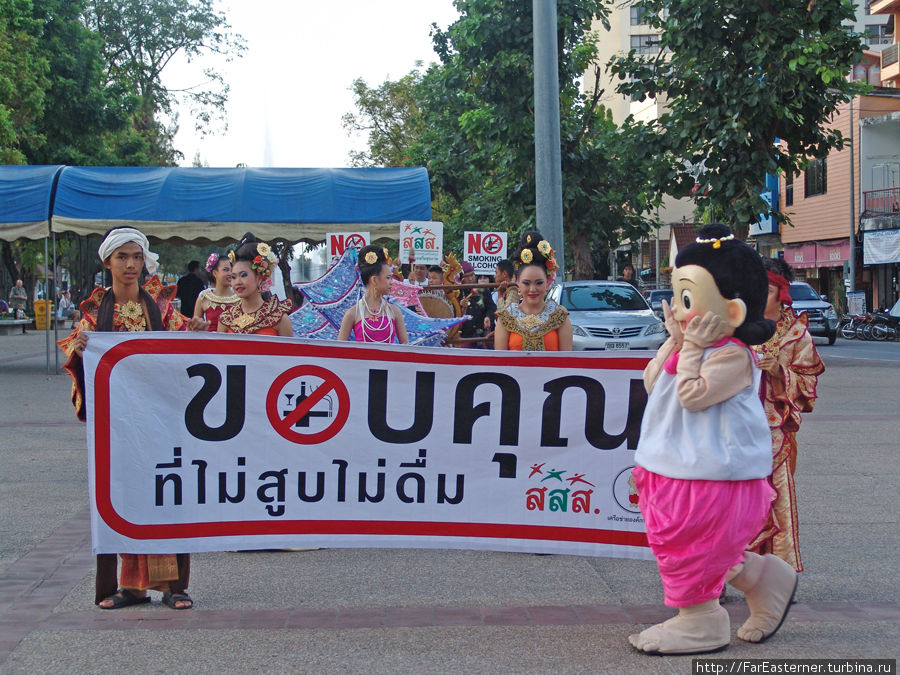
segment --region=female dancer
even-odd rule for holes
[[[386,252],[382,247],[370,245],[360,250],[358,266],[365,292],[355,305],[345,313],[338,334],[338,340],[348,340],[352,330],[356,342],[402,343],[408,344],[409,340],[403,318],[399,308],[387,302],[386,297],[390,291],[391,270]]]
[[[517,273],[516,278],[522,299],[518,304],[512,304],[497,313],[497,321],[494,337],[494,348],[499,350],[550,351],[571,351],[573,344],[573,329],[566,309],[545,296],[555,276],[556,264],[551,245],[537,233],[531,233],[527,236],[525,245],[519,252],[514,261]]]
[[[767,290],[766,275],[759,255],[722,224],[710,224],[700,230],[697,240],[679,250],[672,275],[674,295],[671,308],[664,301],[663,310],[670,336],[643,372],[648,396],[633,473],[650,548],[656,557],[667,605],[678,608],[678,615],[628,638],[633,646],[647,653],[680,654],[711,652],[727,646],[731,638],[729,614],[718,602],[725,581],[745,593],[751,617],[736,631],[739,639],[758,643],[772,636],[783,625],[796,585],[796,572],[776,556],[745,552],[748,544],[763,526],[771,507],[772,489],[766,479],[771,470],[771,439],[758,395],[760,375],[748,346],[766,341],[774,333],[775,324],[764,317]]]
[[[141,231],[128,227],[109,229],[97,252],[105,268],[111,271],[112,288],[97,288],[81,305],[82,317],[73,333],[57,343],[69,357],[64,367],[73,378],[72,398],[78,418],[85,421],[83,354],[90,331],[185,330],[189,325],[194,330],[206,330],[207,324],[201,319],[188,319],[174,309],[170,302],[177,290],[175,286],[164,286],[156,275],[158,255],[149,250],[149,242]],[[97,569],[95,603],[103,609],[114,609],[149,602],[147,590],[163,591],[163,602],[173,609],[190,609],[193,603],[187,592],[190,570],[189,554],[165,555],[121,554],[122,564],[120,582],[116,581],[117,559],[115,554],[97,555]],[[138,279],[144,266],[152,276],[141,286]]]
[[[231,262],[232,288],[241,301],[230,306],[220,315],[217,332],[272,335],[291,337],[293,332],[288,316],[293,304],[288,301],[280,301],[268,292],[272,285],[271,276],[279,261],[266,243],[257,241],[249,232],[242,239],[235,250],[229,251],[228,257]]]
[[[223,311],[232,305],[241,301],[231,288],[231,261],[226,257],[220,258],[218,254],[214,252],[208,258],[205,269],[214,287],[205,289],[199,294],[195,307],[194,318],[204,319],[209,322],[209,331],[217,331],[219,318]]]
[[[797,455],[796,435],[801,421],[801,413],[812,411],[815,403],[818,376],[826,369],[807,330],[808,322],[806,313],[796,315],[791,307],[792,300],[788,291],[794,276],[788,264],[779,259],[764,259],[769,282],[769,291],[765,314],[766,318],[776,322],[776,334],[758,349],[760,355],[755,366],[763,372],[760,394],[771,432],[773,460],[771,481],[777,496],[765,527],[748,549],[761,554],[772,553],[792,565],[797,572],[803,571],[798,539],[798,518],[794,477]]]

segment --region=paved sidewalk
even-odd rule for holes
[[[93,558],[90,554],[84,430],[71,411],[68,377],[45,374],[44,335],[0,336],[0,673],[129,671],[136,672],[460,672],[543,672],[690,673],[692,657],[650,657],[633,651],[626,635],[667,617],[654,562],[463,551],[329,549],[301,552],[216,553],[193,556],[191,592],[197,603],[192,611],[174,612],[158,602],[108,613],[93,607]],[[728,649],[709,658],[896,658],[900,639],[900,591],[895,583],[898,543],[896,405],[900,364],[833,358],[822,348],[829,369],[820,382],[820,402],[801,428],[798,479],[804,564],[797,601],[780,633],[760,646],[735,640]],[[735,629],[747,615],[740,593],[729,589],[728,609]]]

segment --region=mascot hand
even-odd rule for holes
[[[684,336],[679,323],[674,317],[667,301],[663,298],[662,305],[665,326],[670,336],[674,341],[677,347],[680,348],[683,344]]]
[[[719,316],[711,311],[708,311],[704,317],[695,316],[687,325],[684,332],[684,339],[693,343],[702,348],[707,348],[717,343],[723,338],[732,334],[732,328]]]
[[[777,360],[774,356],[768,354],[759,357],[756,362],[756,367],[761,370],[774,374],[778,372],[780,366]]]

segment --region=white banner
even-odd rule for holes
[[[649,354],[526,353],[378,346],[226,334],[92,332],[85,355],[93,552],[165,553],[296,547],[408,547],[481,549],[650,558],[631,474],[645,398],[641,374]]]
[[[469,262],[473,265],[476,274],[487,274],[493,276],[498,262],[507,259],[507,232],[487,232],[465,231],[464,237],[463,260]]]
[[[406,264],[410,263],[412,258],[415,264],[426,265],[438,265],[442,262],[443,223],[439,221],[401,221],[399,231],[399,253],[401,263]]]
[[[371,241],[369,232],[345,232],[341,233],[328,233],[326,236],[326,242],[328,253],[328,259],[333,262],[339,259],[348,247],[353,246],[360,248],[369,245]]]
[[[867,231],[864,234],[863,247],[864,265],[870,265],[887,264],[900,262],[900,230],[893,230]]]

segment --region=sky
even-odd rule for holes
[[[200,137],[186,108],[180,110],[176,148],[185,154],[181,164],[189,167],[198,151],[202,162],[212,167],[233,167],[240,163],[253,167],[347,167],[349,150],[366,148],[364,136],[350,137],[340,121],[345,113],[354,111],[351,83],[360,76],[373,88],[388,79],[396,80],[415,68],[415,61],[436,62],[429,33],[432,22],[445,29],[458,15],[451,0],[221,0],[216,7],[224,13],[233,31],[243,36],[247,48],[242,58],[227,62],[219,56],[200,58],[189,64],[182,59],[173,60],[162,74],[165,85],[175,89],[203,81],[202,69],[210,65],[223,74],[230,86],[226,132]]]

